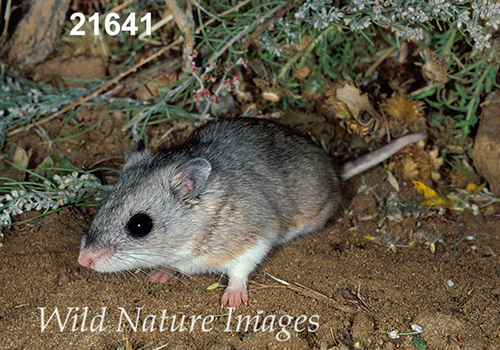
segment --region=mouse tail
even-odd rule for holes
[[[389,158],[403,148],[410,144],[418,142],[425,139],[427,135],[421,134],[412,134],[400,138],[394,141],[389,144],[369,153],[368,154],[353,161],[345,163],[342,168],[340,174],[343,181],[347,180],[360,173],[376,165]]]

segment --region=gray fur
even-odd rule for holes
[[[246,277],[262,259],[272,246],[286,242],[298,236],[318,230],[323,227],[339,205],[341,177],[334,163],[321,148],[309,140],[274,122],[251,118],[237,118],[230,120],[210,122],[196,130],[181,146],[154,154],[139,144],[127,154],[122,173],[113,189],[102,204],[81,244],[81,251],[92,250],[96,256],[102,252],[106,257],[99,266],[90,266],[101,272],[111,272],[137,268],[152,267],[170,268],[186,273],[219,272],[238,275],[246,281]],[[134,238],[127,233],[127,221],[137,213],[147,213],[153,220],[153,231],[144,237]],[[238,258],[251,249],[257,252],[243,264]],[[346,165],[351,173],[354,166]]]

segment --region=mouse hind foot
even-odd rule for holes
[[[240,306],[242,303],[246,305],[248,301],[248,296],[246,284],[248,279],[248,276],[262,260],[269,250],[270,250],[271,246],[267,240],[261,240],[256,242],[253,246],[237,257],[225,265],[224,269],[229,278],[229,283],[222,297],[221,302],[222,306],[236,307]]]
[[[248,295],[246,287],[246,278],[238,278],[232,277],[234,278],[230,278],[229,285],[225,290],[221,300],[221,305],[224,306],[235,307],[239,307],[243,303],[246,305],[248,301]]]

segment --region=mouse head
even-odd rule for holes
[[[152,154],[140,140],[132,151],[127,152],[122,172],[117,182],[102,204],[91,224],[88,232],[83,238],[81,243],[79,261],[81,265],[103,272],[112,272],[144,267],[167,266],[188,257],[193,248],[193,238],[189,235],[199,223],[192,218],[191,212],[202,194],[212,169],[209,162],[202,158],[191,158],[185,154],[163,153]]]

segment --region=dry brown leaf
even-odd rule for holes
[[[33,151],[31,149],[27,152],[22,148],[16,145],[16,149],[14,155],[13,163],[17,166],[24,169],[28,168],[29,160]]]
[[[337,89],[337,98],[345,103],[348,107],[352,115],[357,116],[361,111],[366,110],[372,108],[368,98],[368,94],[361,94],[358,88],[348,84],[347,84],[340,88]]]

